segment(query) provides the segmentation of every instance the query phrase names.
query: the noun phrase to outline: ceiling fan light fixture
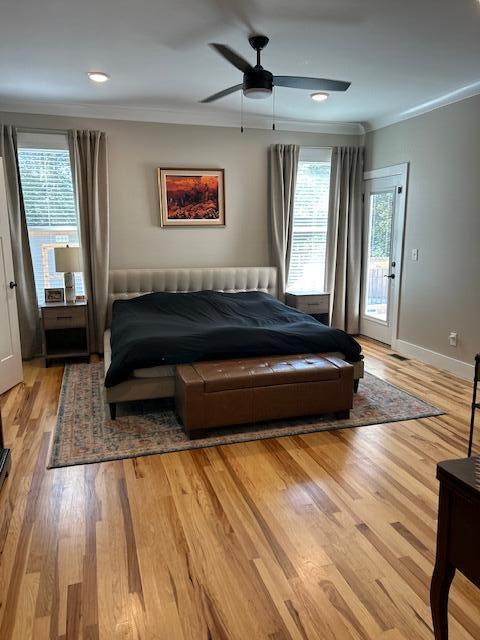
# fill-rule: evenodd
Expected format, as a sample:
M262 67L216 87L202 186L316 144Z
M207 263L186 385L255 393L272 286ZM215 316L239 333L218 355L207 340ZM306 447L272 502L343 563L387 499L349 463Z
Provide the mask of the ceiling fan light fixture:
M322 102L326 101L329 97L329 94L325 92L315 92L310 95L311 99L317 102Z
M255 99L264 99L270 97L272 93L272 89L259 87L260 88L251 87L253 88L249 88L243 89L243 93L245 97Z
M103 83L107 82L110 78L110 76L104 72L98 71L89 71L91 72L87 72L87 74L90 80L96 83Z

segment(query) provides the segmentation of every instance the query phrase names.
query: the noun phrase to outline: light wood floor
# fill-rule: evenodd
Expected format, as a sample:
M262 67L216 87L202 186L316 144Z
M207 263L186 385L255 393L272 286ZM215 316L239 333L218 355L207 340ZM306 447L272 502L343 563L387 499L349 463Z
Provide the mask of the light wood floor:
M435 467L438 460L465 456L470 385L425 365L394 360L382 346L364 341L367 370L447 410L447 416L136 459L46 471L46 460L62 375L62 367L41 368L40 362L26 365L25 382L1 398L7 443L13 450L13 470L0 497L0 639L30 640L86 638L183 640L342 639L422 640L432 638L428 593L435 546L437 495ZM451 639L480 639L480 593L458 575L451 590Z

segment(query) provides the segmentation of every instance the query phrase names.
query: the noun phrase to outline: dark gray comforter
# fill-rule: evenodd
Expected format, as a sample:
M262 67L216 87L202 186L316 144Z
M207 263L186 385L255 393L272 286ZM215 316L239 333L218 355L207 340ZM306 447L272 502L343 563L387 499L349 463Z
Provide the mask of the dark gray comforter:
M135 369L216 359L269 355L288 355L305 353L342 352L348 361L354 362L360 359L361 347L355 340L343 331L326 326L307 315L283 304L270 295L260 292L232 293L221 293L210 290L191 293L152 293L129 300L118 300L113 303L111 334L112 359L105 381L107 387L117 384L128 378Z

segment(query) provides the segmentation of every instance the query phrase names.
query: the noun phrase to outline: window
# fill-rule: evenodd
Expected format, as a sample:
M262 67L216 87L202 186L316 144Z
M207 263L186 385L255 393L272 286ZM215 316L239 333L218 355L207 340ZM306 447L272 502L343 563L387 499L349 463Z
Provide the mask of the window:
M302 149L300 153L294 202L291 256L287 288L291 292L301 292L314 291L323 292L325 287L325 274L330 177L330 149Z
M53 134L19 134L19 143L18 156L20 173L34 274L38 305L44 304L44 288L63 287L63 274L55 272L54 248L67 245L79 246L79 232L73 188L69 154L65 137ZM76 273L76 290L79 295L84 293L82 275Z

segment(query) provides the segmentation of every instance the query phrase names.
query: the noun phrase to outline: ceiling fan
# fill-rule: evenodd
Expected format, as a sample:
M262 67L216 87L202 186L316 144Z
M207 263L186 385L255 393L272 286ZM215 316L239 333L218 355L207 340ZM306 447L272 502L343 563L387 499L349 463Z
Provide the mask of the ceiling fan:
M243 82L216 93L202 100L201 103L210 103L242 89L245 97L257 99L266 98L271 95L274 86L278 86L317 91L346 91L352 83L343 81L326 79L294 76L273 76L271 72L263 68L260 60L261 52L269 42L269 38L263 35L251 35L248 42L256 52L256 64L253 68L247 61L226 45L213 43L210 46L243 73Z

